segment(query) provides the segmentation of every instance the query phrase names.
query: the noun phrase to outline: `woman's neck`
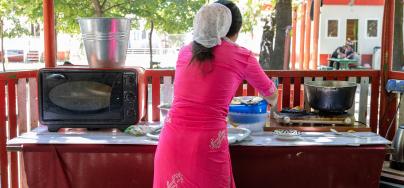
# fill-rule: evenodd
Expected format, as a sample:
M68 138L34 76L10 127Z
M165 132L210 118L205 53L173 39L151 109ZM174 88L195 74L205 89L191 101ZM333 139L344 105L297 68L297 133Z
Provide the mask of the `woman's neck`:
M237 40L238 36L236 35L232 35L234 36L228 36L227 38L231 40L231 41L235 43Z

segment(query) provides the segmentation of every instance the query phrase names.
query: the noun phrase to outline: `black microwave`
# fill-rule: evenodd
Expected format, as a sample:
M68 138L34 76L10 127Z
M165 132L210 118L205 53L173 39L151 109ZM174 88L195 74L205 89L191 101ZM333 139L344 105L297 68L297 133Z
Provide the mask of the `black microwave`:
M137 124L144 115L146 90L144 76L144 70L140 68L106 69L76 68L47 68L40 69L38 74L39 118L41 124L47 125L50 132L58 131L61 128L86 128L90 129L107 128L117 128L123 131L130 125Z

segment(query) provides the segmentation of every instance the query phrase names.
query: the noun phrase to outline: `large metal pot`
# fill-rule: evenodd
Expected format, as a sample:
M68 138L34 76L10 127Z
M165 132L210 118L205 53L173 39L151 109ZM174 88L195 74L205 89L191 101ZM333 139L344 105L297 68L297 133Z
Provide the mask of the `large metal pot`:
M78 20L80 27L88 61L90 67L95 68L106 68L110 67L114 68L118 67L123 67L125 63L127 50L128 46L129 36L131 24L131 20L126 18L80 18Z
M343 112L351 107L354 101L357 84L352 82L344 81L312 81L304 84L305 90L309 104L312 108L321 112Z

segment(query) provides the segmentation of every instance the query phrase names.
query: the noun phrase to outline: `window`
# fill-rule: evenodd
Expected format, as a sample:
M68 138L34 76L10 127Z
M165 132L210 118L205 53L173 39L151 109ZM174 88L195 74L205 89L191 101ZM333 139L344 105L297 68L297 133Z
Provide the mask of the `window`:
M330 37L338 37L338 20L328 20L327 36Z
M367 37L377 37L377 28L378 24L377 22L379 21L375 20L367 20Z

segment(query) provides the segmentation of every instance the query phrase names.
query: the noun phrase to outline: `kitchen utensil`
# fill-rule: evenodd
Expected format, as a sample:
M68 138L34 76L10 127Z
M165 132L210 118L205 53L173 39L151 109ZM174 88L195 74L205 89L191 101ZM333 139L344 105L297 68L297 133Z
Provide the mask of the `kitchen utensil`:
M276 136L277 139L284 140L295 140L300 139L300 135L302 134L300 131L292 129L276 129L278 130L274 130L273 132Z
M353 103L355 95L357 84L352 82L344 81L331 81L311 81L304 84L305 89L309 105L314 109L323 112L329 112L334 113L343 112L351 107Z
M110 68L120 67L124 66L126 58L127 48L128 48L129 34L131 23L130 19L124 18L80 18L78 20L80 27L88 62L91 68Z
M354 137L364 139L362 138L367 138L365 137L360 136L350 133L340 132L332 128L331 127L330 131L337 135L349 137Z
M392 151L391 158L390 167L397 170L404 170L404 125L400 125L396 132L392 142L393 153Z

